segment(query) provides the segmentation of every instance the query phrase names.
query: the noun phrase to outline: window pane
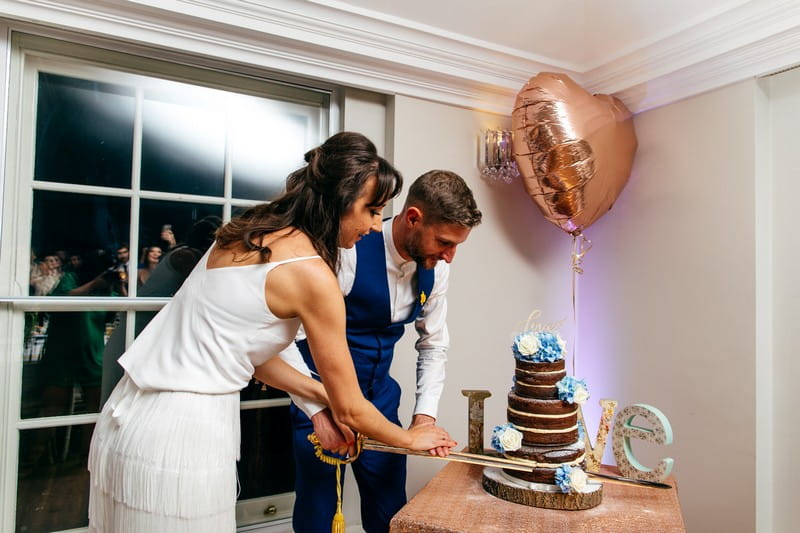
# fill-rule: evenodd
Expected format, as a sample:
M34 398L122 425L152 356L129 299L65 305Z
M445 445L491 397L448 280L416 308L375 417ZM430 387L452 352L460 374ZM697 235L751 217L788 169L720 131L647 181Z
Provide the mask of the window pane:
M127 288L123 273L114 271L115 266L124 267L128 257L117 257L117 250L123 245L127 247L130 223L130 200L123 198L35 190L31 242L31 266L30 295L74 296L78 295L107 296L125 295Z
M246 410L241 411L241 458L237 465L241 491L238 498L242 500L293 491L295 474L292 447L292 434L288 406ZM284 392L270 387L265 390L254 379L240 394L241 401L274 398L282 398L287 396Z
M303 155L310 148L309 139L317 124L311 121L312 115L292 112L290 106L262 99L242 97L232 113L231 121L232 169L232 196L236 198L265 201L274 197L284 189L286 176L304 164Z
M168 252L178 247L189 247L203 254L213 241L214 233L221 223L222 206L216 205L154 200L142 200L140 204L140 220L139 233L140 245L139 262L139 277L140 289L160 261L164 260ZM175 293L169 287L152 286L143 292L139 292L139 296L170 296ZM191 266L199 260L199 256L195 257L185 251L180 254L187 261L193 260ZM180 266L187 275L186 261L182 261ZM154 261L158 251L162 252L158 261ZM148 250L152 253L148 261Z
M86 466L91 435L94 428L93 424L21 431L17 497L16 532L45 532L65 530L88 526L89 474Z
M129 187L131 182L131 169L135 104L134 92L130 87L51 74L41 72L39 76L34 178L38 180L115 187Z
M197 101L198 92L202 97L203 89L182 84L164 82L164 90L146 92L143 107L143 125L141 179L142 188L148 190L214 196L222 196L224 183L225 145L225 117L223 112L208 103ZM208 89L209 94L219 92Z
M25 314L26 331L24 340L21 409L21 419L99 412L101 387L103 377L103 356L106 343L114 333L116 313L101 311L73 311L69 312L30 312ZM124 344L124 331L121 339Z

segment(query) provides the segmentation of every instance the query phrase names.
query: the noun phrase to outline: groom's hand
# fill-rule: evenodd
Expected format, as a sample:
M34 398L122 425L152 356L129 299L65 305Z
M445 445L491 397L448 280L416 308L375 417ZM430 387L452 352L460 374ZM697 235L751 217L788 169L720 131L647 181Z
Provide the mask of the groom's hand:
M327 408L310 417L314 427L314 432L317 436L323 448L341 455L346 455L351 452L354 453L354 446L355 438L353 432L347 427L340 429L340 427L335 421L329 408Z

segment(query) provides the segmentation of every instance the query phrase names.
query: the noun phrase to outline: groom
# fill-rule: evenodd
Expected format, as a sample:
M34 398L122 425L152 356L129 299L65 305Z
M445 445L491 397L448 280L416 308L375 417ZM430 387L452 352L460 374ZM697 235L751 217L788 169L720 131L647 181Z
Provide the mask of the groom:
M450 264L458 246L466 240L472 228L481 222L481 216L471 191L462 178L450 171L434 170L422 175L411 185L402 213L384 222L382 233L367 234L351 249L340 249L339 282L345 296L348 343L362 392L388 419L399 425L400 386L389 374L396 342L403 336L406 324L413 323L418 335L415 347L418 352L416 402L411 425L435 424L439 399L444 385L446 353L450 343L446 323L446 295ZM293 396L292 415L296 469L296 495L293 523L295 533L316 533L329 530L336 506L335 468L317 459L307 437L313 430L327 449L343 448L344 438L326 408ZM361 498L362 525L367 533L387 532L392 517L406 502L406 456L365 450L352 465ZM317 373L305 339L295 343L299 352L289 348L280 356L302 371ZM443 449L431 451L444 455Z

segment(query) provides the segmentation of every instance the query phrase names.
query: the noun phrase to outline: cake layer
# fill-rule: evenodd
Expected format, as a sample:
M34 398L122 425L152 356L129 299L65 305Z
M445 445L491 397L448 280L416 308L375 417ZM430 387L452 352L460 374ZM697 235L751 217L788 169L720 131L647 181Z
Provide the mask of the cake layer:
M538 483L555 484L555 474L556 468L535 468L530 472L507 469L503 469L503 472L511 476L525 481ZM578 466L584 468L585 464L581 463L575 466Z
M548 372L561 371L565 370L565 360L561 359L551 362L539 362L527 361L520 359L515 359L516 369L532 372L537 372L544 373Z
M523 462L538 463L532 472L504 470L509 475L526 481L555 484L555 470L562 465L577 466L583 468L585 464L585 445L583 441L579 441L568 446L558 448L522 446L519 450L506 452L505 457Z
M563 369L550 372L536 372L524 370L517 368L515 370L515 378L517 383L521 383L533 385L554 385L566 375L566 370Z
M517 359L515 369L515 391L521 396L533 398L557 398L557 389L555 384L562 379L566 374L564 359L553 362L544 362L540 363L525 361Z
M569 428L557 429L546 429L532 428L513 424L515 428L522 433L522 443L528 445L546 445L555 446L572 444L578 440L578 431L577 424Z
M578 421L577 410L577 406L571 413L563 414L536 414L515 410L509 407L507 410L507 421L517 426L545 429L560 429L569 428L576 425Z
M528 398L549 399L558 399L558 392L555 385L533 385L517 381L516 381L513 389L519 396Z
M530 482L551 484L555 484L555 469L547 468L535 468L530 471L522 471L507 469L503 469L503 472L515 478Z
M553 362L532 362L517 359L515 367L515 375L518 381L520 381L531 384L554 384L566 375L565 362L563 359Z
M558 399L544 399L525 397L518 394L514 391L508 393L508 408L518 412L527 413L535 415L569 415L577 412L577 406Z
M521 462L529 462L536 463L540 467L547 467L556 468L563 464L568 464L572 466L583 461L585 456L585 443L581 440L568 445L555 448L548 446L531 446L523 445L520 449L513 451L506 451L504 456L510 459L518 460Z

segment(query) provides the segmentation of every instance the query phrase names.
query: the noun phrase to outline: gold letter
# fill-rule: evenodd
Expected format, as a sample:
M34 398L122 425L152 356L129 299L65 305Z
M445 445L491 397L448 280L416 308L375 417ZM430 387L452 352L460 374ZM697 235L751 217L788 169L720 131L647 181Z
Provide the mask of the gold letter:
M601 399L599 403L603 409L598 429L594 448L588 435L588 431L580 405L578 412L580 422L583 428L585 446L586 448L586 471L593 472L598 472L600 467L612 416L618 403L616 400L605 399Z

